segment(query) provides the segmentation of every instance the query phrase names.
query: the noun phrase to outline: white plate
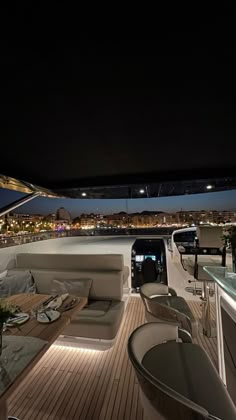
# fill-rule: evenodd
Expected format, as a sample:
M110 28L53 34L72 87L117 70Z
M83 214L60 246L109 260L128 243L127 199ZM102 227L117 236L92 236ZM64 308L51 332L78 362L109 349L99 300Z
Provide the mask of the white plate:
M13 321L13 318L11 321L7 321L6 324L9 327L14 327L17 323L17 325L21 325L25 323L30 317L30 315L26 313L17 313ZM16 319L19 318L19 320Z
M62 305L62 301L63 302L61 297L60 296L56 298L50 302L49 303L46 307L46 308L51 309L57 309Z
M68 299L66 298L70 295L67 293L65 294L64 294L60 296L59 296L50 302L48 304L46 307L52 309L56 309L60 308L60 307L65 299Z
M45 314L45 312L38 312L37 317L37 321L40 323L50 323L55 321L61 316L60 312L53 310L47 310ZM47 316L48 314L48 318ZM50 317L50 321L49 319Z

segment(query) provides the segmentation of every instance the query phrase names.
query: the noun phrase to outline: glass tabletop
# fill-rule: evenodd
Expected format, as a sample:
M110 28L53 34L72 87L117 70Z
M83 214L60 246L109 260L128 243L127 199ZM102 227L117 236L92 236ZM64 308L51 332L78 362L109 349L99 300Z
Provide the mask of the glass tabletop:
M204 266L203 268L216 282L223 289L232 297L236 300L236 273L230 272L228 272L226 267L212 266Z
M0 397L4 392L14 381L23 371L31 362L38 353L47 343L47 342L37 338L32 337L18 336L7 336L3 335L2 350L2 354L0 357Z

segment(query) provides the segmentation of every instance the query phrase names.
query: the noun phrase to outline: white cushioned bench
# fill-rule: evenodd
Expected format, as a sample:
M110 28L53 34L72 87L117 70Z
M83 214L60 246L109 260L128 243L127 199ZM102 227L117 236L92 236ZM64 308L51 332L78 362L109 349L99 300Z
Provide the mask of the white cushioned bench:
M53 280L68 281L74 281L87 278L92 279L92 283L88 298L89 302L88 306L82 310L80 314L72 320L71 324L66 329L62 334L80 337L109 340L113 340L117 333L124 313L123 290L123 285L127 280L129 273L129 268L124 266L123 254L89 254L84 255L80 254L47 254L25 253L16 255L15 270L30 270L35 281L38 293L47 294L51 294ZM14 268L8 271L14 274Z

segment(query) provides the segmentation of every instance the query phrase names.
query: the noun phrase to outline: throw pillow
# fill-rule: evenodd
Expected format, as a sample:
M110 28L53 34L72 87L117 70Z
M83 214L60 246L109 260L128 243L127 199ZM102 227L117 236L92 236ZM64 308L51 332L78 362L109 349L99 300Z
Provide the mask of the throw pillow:
M58 294L70 293L68 294L73 295L81 297L87 297L89 296L89 292L92 284L92 279L88 278L82 278L80 279L69 279L61 280L53 279L51 283L51 293L53 294L57 293Z
M6 270L0 273L0 279L1 279L7 276L8 270Z
M8 275L3 278L0 279L0 295L1 297L5 297L16 294L25 293L36 293L36 288L31 274L30 271L14 271Z

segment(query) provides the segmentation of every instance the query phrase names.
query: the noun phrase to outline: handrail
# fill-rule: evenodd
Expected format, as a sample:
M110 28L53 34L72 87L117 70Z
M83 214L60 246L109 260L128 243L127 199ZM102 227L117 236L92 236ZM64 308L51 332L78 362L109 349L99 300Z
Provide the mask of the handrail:
M41 195L41 192L34 192L32 193L27 195L1 208L0 209L0 217L21 206Z

